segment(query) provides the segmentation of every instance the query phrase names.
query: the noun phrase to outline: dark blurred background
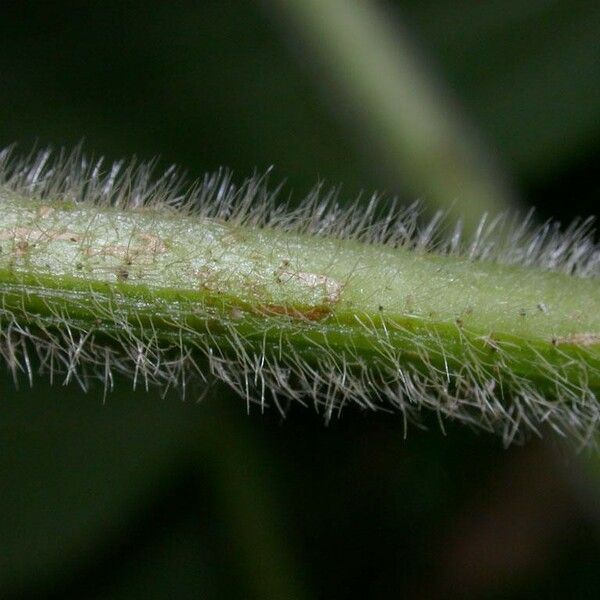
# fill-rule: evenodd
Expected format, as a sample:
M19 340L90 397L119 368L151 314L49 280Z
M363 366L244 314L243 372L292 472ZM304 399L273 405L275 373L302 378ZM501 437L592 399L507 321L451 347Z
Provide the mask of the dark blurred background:
M82 391L38 380L31 390L24 379L17 390L9 374L3 371L0 404L0 597L157 598L389 598L405 593L417 598L594 598L600 588L600 493L584 454L576 456L553 441L503 448L501 440L447 423L444 432L432 417L427 431L411 427L405 440L400 417L349 410L328 425L309 409L293 406L285 420L275 411L246 410L245 402L221 387L202 403L135 391L124 381L103 405L101 390ZM224 165L232 169L238 181L273 164L272 183L286 182L282 197L301 198L319 181L341 186L341 202L375 190L438 209L442 202L407 164L399 163L394 179L369 126L370 110L345 109L346 87L331 85L326 64L311 47L311 38L280 1L116 2L4 2L0 3L0 147L15 142L23 152L36 146L72 147L83 139L86 152L112 160L135 155L144 160L160 156L162 165L177 164L193 178ZM464 0L374 2L389 27L405 39L464 126L490 158L515 203L562 222L598 213L600 152L600 3L565 0Z

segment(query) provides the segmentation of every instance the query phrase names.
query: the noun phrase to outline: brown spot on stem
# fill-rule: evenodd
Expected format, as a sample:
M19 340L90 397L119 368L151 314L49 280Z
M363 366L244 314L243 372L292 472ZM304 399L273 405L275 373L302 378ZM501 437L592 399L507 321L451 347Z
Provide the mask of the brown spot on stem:
M140 233L135 237L137 237L145 242L144 247L145 250L154 254L163 253L167 251L167 247L163 240L158 236L152 234L146 233Z
M74 242L78 242L81 238L78 234L64 230L43 230L24 227L15 227L13 228L0 230L0 240L14 240L17 244L24 242L33 245L39 242L59 240L64 240Z
M308 308L295 307L271 304L264 304L255 309L255 312L263 316L274 315L285 315L294 318L312 321L318 321L323 319L331 313L331 309L326 306L320 306Z
M17 242L15 247L16 249L16 254L20 256L24 255L28 252L29 248L29 243L26 241L22 240Z
M129 277L129 272L128 270L124 268L119 268L121 269L118 269L116 274L119 281L126 281Z
M90 256L111 256L122 259L129 265L133 264L134 259L142 259L147 258L151 255L163 253L167 251L167 247L161 238L155 235L147 233L139 233L134 236L145 242L141 245L135 245L131 244L125 245L109 244L96 248L87 248L85 252Z
M579 333L553 338L553 345L565 345L590 346L600 344L600 334L596 333Z

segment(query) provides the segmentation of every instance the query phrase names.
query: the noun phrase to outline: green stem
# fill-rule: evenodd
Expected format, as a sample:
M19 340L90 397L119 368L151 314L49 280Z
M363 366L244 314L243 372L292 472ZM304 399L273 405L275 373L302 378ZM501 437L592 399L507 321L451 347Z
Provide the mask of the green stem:
M13 369L29 368L28 358L18 359L25 338L44 350L43 365L65 363L67 372L90 369L106 377L111 368L129 371L137 379L173 381L173 364L185 374L200 367L198 356L208 356L211 370L240 390L264 402L264 386L279 395L324 403L328 415L348 398L368 407L386 401L408 413L422 405L491 429L501 428L510 438L522 423L535 429L545 420L559 429L590 433L600 413L597 396L600 386L600 279L571 276L539 268L500 264L332 237L241 224L156 206L123 209L61 200L34 200L7 191L2 197L0 220L0 294L2 298L3 354Z

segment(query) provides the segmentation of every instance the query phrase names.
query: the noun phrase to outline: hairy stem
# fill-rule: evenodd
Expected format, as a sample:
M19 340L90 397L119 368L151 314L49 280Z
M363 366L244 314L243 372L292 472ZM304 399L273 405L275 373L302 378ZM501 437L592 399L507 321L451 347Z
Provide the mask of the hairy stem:
M260 227L236 218L226 220L171 208L163 204L117 206L49 197L35 199L7 189L0 197L0 284L3 355L13 370L30 369L26 351L20 360L21 345L31 343L45 349L41 365L62 361L68 373L91 366L107 379L114 365L123 370L124 355L134 378L173 380L169 365L202 372L197 356L208 357L211 371L250 397L250 388L258 388L259 401L265 403L265 393L325 403L329 415L347 398L369 407L380 403L370 397L382 394L405 413L420 404L489 428L510 427L510 437L523 422L534 428L546 419L557 428L594 428L599 412L597 397L600 386L600 280L596 277L583 278L541 268L472 260L469 256L451 256L347 238L304 233L285 227Z

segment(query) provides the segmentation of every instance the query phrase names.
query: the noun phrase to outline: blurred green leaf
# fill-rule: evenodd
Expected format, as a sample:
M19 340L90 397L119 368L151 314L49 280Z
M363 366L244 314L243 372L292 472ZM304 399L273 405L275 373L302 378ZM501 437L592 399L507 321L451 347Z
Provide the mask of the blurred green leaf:
M598 58L600 54L600 4L586 1L554 0L533 0L529 2L506 0L451 2L447 0L418 2L410 0L397 3L414 31L486 136L499 150L507 166L521 177L540 179L599 141L600 132L600 68Z
M119 535L131 516L156 490L156 485L177 463L191 446L195 406L176 404L173 398L161 399L156 393L134 392L124 389L110 396L105 406L101 402L101 393L84 394L74 386L49 388L39 382L31 389L25 387L16 392L9 373L2 370L2 401L0 405L0 487L0 537L2 548L0 567L0 591L28 584L33 571L40 580L49 580L61 569L74 569L91 556L95 547Z

